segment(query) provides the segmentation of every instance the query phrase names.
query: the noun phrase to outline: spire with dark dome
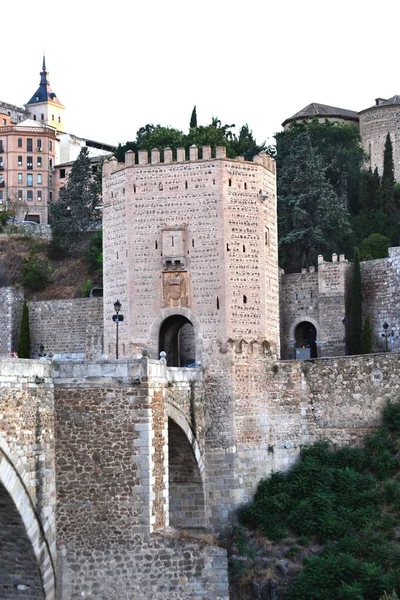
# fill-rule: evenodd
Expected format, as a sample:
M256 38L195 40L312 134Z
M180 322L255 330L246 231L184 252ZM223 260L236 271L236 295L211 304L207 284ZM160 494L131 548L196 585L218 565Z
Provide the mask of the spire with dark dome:
M51 90L50 85L48 79L48 72L46 68L45 55L43 55L42 71L40 73L40 82L39 87L28 103L24 106L28 106L34 104L46 102L51 102L62 106L55 93Z

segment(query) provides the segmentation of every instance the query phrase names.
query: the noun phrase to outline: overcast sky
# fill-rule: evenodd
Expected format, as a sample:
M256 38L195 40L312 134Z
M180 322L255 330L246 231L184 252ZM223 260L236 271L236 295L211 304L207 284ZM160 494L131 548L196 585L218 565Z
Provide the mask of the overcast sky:
M400 93L399 68L399 0L337 0L329 3L322 0L249 0L245 1L231 0L166 0L138 1L70 0L64 3L44 0L37 4L22 0L2 11L2 58L0 100L19 105L26 103L38 87L42 56L45 50L50 84L66 108L65 120L67 131L85 137L114 144L134 139L138 128L150 122L187 130L192 107L197 104L198 124L208 124L214 115L226 123L249 124L259 142L265 140L273 143L273 134L281 129L281 122L311 102L316 102L359 111L372 105L376 97L388 97Z

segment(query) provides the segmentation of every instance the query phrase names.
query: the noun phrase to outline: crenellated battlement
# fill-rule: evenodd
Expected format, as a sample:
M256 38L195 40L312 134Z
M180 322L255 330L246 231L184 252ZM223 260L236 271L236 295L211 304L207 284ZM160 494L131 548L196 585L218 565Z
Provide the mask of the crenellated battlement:
M199 147L193 144L188 150L182 147L176 149L176 153L169 147L165 148L161 151L155 147L150 153L146 150L135 152L130 150L125 153L125 163L119 163L115 157L104 161L103 166L103 177L128 167L138 167L158 165L169 165L174 163L197 162L203 162L208 160L225 159L234 162L242 163L246 162L262 165L274 175L276 171L275 159L268 154L264 153L254 156L253 161L245 161L244 156L239 156L234 159L226 158L226 146L217 146L214 152L209 145Z

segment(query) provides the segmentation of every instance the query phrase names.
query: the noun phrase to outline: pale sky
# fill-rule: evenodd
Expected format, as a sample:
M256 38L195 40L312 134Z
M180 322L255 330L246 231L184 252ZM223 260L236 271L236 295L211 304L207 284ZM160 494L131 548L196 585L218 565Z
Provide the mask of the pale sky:
M353 0L330 2L311 0L251 0L245 1L229 0L166 0L138 1L71 0L64 2L42 0L39 4L21 0L2 11L2 55L0 100L22 106L38 88L43 51L45 51L50 85L66 108L66 130L79 136L114 144L134 139L138 128L150 122L187 130L193 105L197 105L198 124L207 125L215 115L224 123L249 124L258 141L273 142L273 134L281 129L281 122L313 101L358 111L373 105L376 97L388 98L400 92L398 79L400 2L396 0Z

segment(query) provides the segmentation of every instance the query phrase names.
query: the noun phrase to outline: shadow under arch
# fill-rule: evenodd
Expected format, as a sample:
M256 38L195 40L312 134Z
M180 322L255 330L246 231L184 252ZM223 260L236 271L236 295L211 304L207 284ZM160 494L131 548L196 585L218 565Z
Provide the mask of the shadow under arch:
M194 331L194 340L195 352L194 361L197 363L201 363L203 346L202 328L199 320L195 314L189 308L183 307L178 307L174 308L165 308L161 310L159 315L154 320L150 328L148 340L148 348L152 357L159 359L159 344L160 332L163 322L172 317L182 317L192 324Z
M168 409L168 453L169 475L169 522L172 527L191 529L205 528L206 524L206 505L204 465L196 438L186 418L177 407L169 404Z
M0 486L2 486L12 502L22 522L26 535L30 542L40 572L43 589L43 598L46 600L54 600L56 588L56 580L55 567L48 542L47 542L42 525L35 510L35 508L28 491L21 477L10 458L4 451L4 447L0 447Z

